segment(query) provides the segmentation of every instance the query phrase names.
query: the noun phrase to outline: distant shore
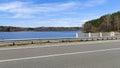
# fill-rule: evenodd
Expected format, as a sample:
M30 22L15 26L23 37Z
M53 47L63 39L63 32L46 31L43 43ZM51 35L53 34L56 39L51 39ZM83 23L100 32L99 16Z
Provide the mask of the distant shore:
M82 27L39 27L33 28L27 27L29 28L25 27L21 27L7 26L0 26L0 32L7 31L5 32L9 32L22 31L71 31L78 30L82 30Z

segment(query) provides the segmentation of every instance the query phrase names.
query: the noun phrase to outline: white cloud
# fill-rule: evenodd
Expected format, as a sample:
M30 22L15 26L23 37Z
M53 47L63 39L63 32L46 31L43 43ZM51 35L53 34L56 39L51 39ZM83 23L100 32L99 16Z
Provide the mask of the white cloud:
M14 16L14 18L21 17L29 17L33 15L31 14L37 14L45 12L53 12L66 10L70 8L71 8L77 4L74 2L60 3L55 3L41 4L34 4L25 2L21 2L17 1L18 2L12 2L8 3L0 4L0 11L6 12L14 14L13 18Z
M89 7L91 7L102 4L107 0L88 0L88 1L84 3L78 2L73 2L59 3L53 3L39 4L35 4L31 2L23 2L17 1L13 2L5 3L0 4L0 12L5 12L12 15L12 18L31 18L36 17L35 14L41 14L45 13L49 15L51 11L52 12L57 12L68 11L72 11L73 8L74 10L76 6L77 8L77 9ZM66 12L65 14L69 13L70 14L74 13L72 12Z
M0 4L0 11L8 11L12 9L16 9L21 7L22 6L22 2L11 2L13 3L8 3Z
M69 2L65 3L57 3L43 4L35 5L32 7L36 8L34 10L34 12L53 12L66 10L75 6L76 6L76 3L74 2Z
M107 0L90 0L82 5L86 6L84 7L92 7L98 5L104 4L106 1Z

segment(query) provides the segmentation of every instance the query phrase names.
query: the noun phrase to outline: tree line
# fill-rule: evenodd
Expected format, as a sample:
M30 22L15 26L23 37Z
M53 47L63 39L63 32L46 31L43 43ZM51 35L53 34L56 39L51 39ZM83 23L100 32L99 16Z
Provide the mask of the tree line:
M120 30L120 11L112 14L108 14L100 17L100 18L89 21L85 22L85 24L83 26L83 30L86 32L104 32L117 31L119 32Z
M9 32L20 31L67 31L78 30L82 30L82 28L80 27L43 27L29 28L20 27L6 26L0 26L0 30L1 32L5 31Z

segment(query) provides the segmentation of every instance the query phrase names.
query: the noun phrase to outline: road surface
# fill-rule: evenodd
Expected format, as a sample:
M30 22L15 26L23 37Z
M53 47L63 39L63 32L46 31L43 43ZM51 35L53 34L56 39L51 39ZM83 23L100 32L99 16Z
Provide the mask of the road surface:
M10 48L1 48L0 51L0 68L120 68L120 40L116 40L116 41L103 42L101 41L90 43L85 42L84 44L65 45L60 45L46 46L28 47Z

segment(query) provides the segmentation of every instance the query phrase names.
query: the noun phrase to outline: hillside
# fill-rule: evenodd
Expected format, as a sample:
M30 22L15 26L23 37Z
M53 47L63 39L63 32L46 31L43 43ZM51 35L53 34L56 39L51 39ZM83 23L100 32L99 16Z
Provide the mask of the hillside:
M89 21L86 22L83 27L85 27L82 29L86 32L105 32L116 31L120 31L120 11L112 14L108 14L101 17L100 18Z
M5 26L0 26L0 32L5 31L9 32L20 31L67 31L78 30L82 30L82 28L80 27L43 27L31 28L27 28L19 27Z

